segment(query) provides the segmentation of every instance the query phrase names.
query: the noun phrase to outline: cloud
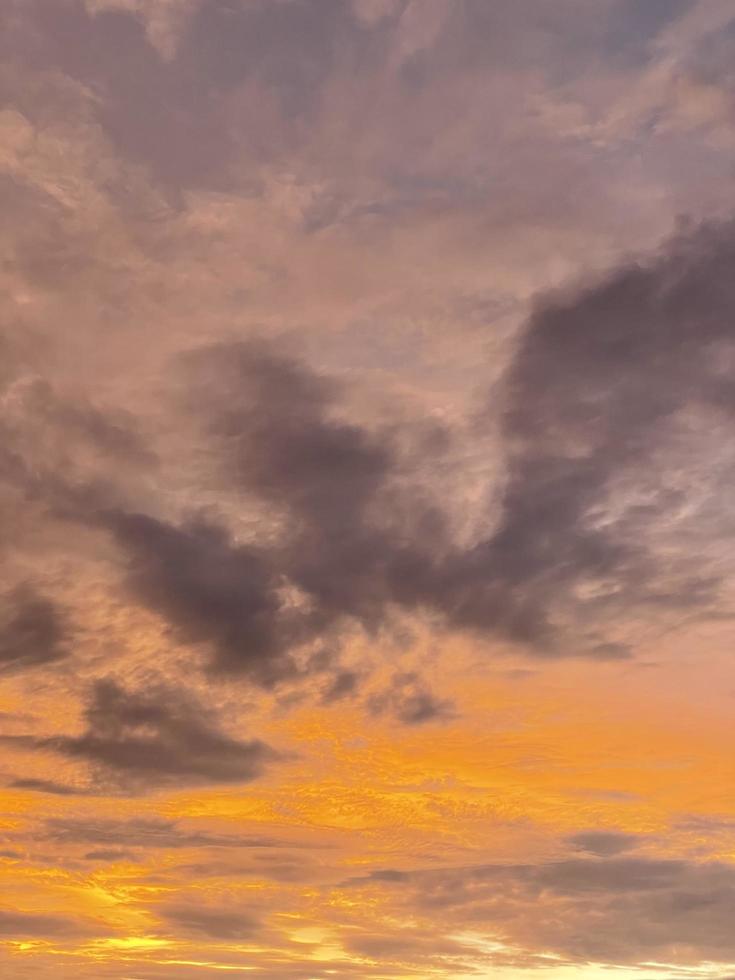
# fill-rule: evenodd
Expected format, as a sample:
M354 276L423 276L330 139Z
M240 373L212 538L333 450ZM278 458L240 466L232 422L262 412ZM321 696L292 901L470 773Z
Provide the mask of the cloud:
M432 535L433 550L440 553L446 534L444 514L415 484L403 490L400 480L410 480L412 468L447 449L447 435L440 426L412 428L400 434L410 450L403 453L393 430L371 431L340 416L342 388L335 380L313 370L306 362L264 343L240 343L218 346L191 356L191 386L206 427L212 452L220 457L222 477L240 493L266 502L284 522L284 532L269 548L270 560L286 581L299 591L306 629L316 634L353 618L369 631L383 625L393 605L415 605L422 600L421 571L432 566L425 539Z
M610 857L634 848L640 843L640 839L637 835L610 831L587 831L577 833L567 838L568 843L577 848L599 857Z
M404 724L415 725L453 716L453 706L448 700L437 698L428 688L423 680L414 671L395 674L389 686L383 691L371 696L368 702L370 710L376 714L389 713Z
M129 851L114 849L101 849L88 852L84 856L84 860L100 862L136 861L135 855Z
M576 860L563 861L539 869L535 876L537 881L559 893L572 894L591 892L600 892L604 893L646 891L669 887L686 868L681 861L626 858L616 858L603 862Z
M433 972L437 970L458 972L460 968L465 975L471 976L474 971L471 959L471 951L459 940L438 936L435 930L404 927L389 935L379 930L359 929L351 930L345 941L346 948L360 957L366 957L383 969L399 969L407 960L417 966L422 963L426 969Z
M89 791L84 788L79 788L59 783L55 781L51 780L31 778L19 778L11 781L8 785L12 788L21 789L61 796L86 795Z
M85 713L87 729L79 736L58 736L34 740L37 747L48 748L74 759L86 761L103 780L107 778L130 790L145 790L173 783L181 785L248 782L260 774L266 764L276 758L276 753L262 742L255 740L244 742L230 737L221 731L200 704L178 691L168 688L136 693L125 690L111 680L98 680L94 685Z
M718 615L724 563L707 560L727 520L719 491L735 470L735 459L720 449L712 464L718 429L730 423L735 391L728 367L735 348L729 324L735 298L727 270L735 254L733 225L724 223L682 234L645 262L625 264L591 286L538 301L480 429L499 415L508 464L494 531L467 549L453 539L448 509L423 492L415 473L432 460L441 460L452 443L451 433L437 425L430 439L418 424L370 429L340 417L340 387L298 359L262 342L219 344L189 356L189 392L226 486L245 500L260 499L282 523L282 533L266 541L238 545L225 530L203 521L174 526L146 516L111 511L101 517L128 554L130 588L141 601L166 617L183 640L210 643L216 669L247 672L266 685L296 672L291 654L297 646L354 622L370 632L387 624L396 609L437 613L448 627L511 640L542 656L584 655L599 659L620 659L631 655L619 618ZM681 476L684 466L698 466L699 498L694 500ZM690 559L695 539L706 558ZM289 588L299 601L284 604L282 596Z
M143 22L148 40L163 58L168 61L174 58L180 38L197 5L204 0L86 0L87 9L93 14L111 10L118 10L133 13Z
M591 823L645 826L663 798L715 812L721 802L668 792L675 741L661 706L707 691L708 721L688 756L711 774L728 669L715 652L732 615L733 228L726 224L685 233L637 262L618 257L657 242L679 210L708 214L732 206L732 10L720 3L555 0L555 4L473 0L6 0L0 12L1 150L0 509L3 523L0 670L10 732L3 745L38 752L39 772L13 769L10 837L34 836L33 809L43 818L34 868L9 866L8 899L45 922L56 943L1 953L3 975L59 973L180 977L241 966L257 976L487 974L494 956L446 936L474 929L522 951L547 950L577 961L696 963L732 955L732 875L729 866L646 860L648 838L591 829L556 842L569 861L439 869L448 852L478 845L500 810L514 819L495 841L500 854L548 844L547 830L525 822L584 811ZM646 706L648 781L631 774L610 731L621 712L597 719L581 768L576 748L538 750L547 727L576 729L597 702ZM258 717L298 705L282 737L304 741L304 769L240 796L233 788L277 767L274 750L225 722L226 703L245 690ZM547 666L482 720L477 706L501 699L506 655L624 661L642 637L662 667L654 673L606 665L601 694L591 665ZM77 948L59 923L59 888L67 900L150 932L151 942ZM334 864L284 853L290 842L209 822L234 811L261 814L331 841ZM478 723L474 750L457 724L432 753L418 727L448 718L447 671ZM310 942L276 941L256 919L270 911L289 929L313 914L330 931ZM408 753L359 736L377 715L412 727ZM683 832L694 853L728 853L727 826L702 823ZM508 796L492 802L472 774L486 742ZM145 806L119 796L191 786L221 789ZM666 671L666 649L687 645L691 633L658 630L709 618L705 634ZM588 759L597 744L616 755L606 775L591 780ZM325 884L359 867L364 875L344 901ZM205 824L140 818L144 812L206 812ZM540 295L524 322L529 293L581 274L583 284ZM377 784L365 787L351 763L367 756ZM237 894L259 895L258 908L238 916ZM158 931L185 939L157 956ZM527 773L546 754L553 763L541 781ZM407 871L412 853L424 855L432 871ZM400 849L401 869L373 867ZM32 696L34 718L9 715ZM576 693L562 718L569 677ZM487 677L481 660L504 659ZM104 867L140 856L139 867Z
M26 441L30 436L40 443L43 439L43 447L47 453L51 450L59 451L62 447L53 445L54 437L59 438L62 432L67 453L74 447L79 455L92 451L108 462L118 460L131 467L153 465L155 457L136 428L136 418L131 412L99 405L75 392L65 392L56 388L47 380L31 374L20 378L11 390L10 398L6 402L6 423L15 423L15 427L22 428L22 436Z
M374 882L407 882L411 880L411 873L388 868L386 869L378 869L371 871L368 875L362 876L352 877L341 883L341 887L348 887L360 884Z
M53 664L65 658L70 652L71 632L56 603L49 598L40 594L31 584L24 584L16 587L3 597L0 611L3 621L0 625L0 671L8 673Z
M313 886L326 873L332 870L325 866L322 860L313 860L302 851L295 855L282 851L257 851L247 855L247 860L241 861L233 860L233 856L229 855L227 860L210 859L183 864L176 867L175 874L198 880L211 879L225 879L233 881L240 879L266 880L288 885L303 883L308 886ZM282 846L289 847L294 846L284 841Z
M86 0L34 0L8 21L4 51L11 65L20 60L58 73L102 94L92 107L92 118L112 147L117 158L143 167L181 204L177 192L186 188L230 188L234 182L231 170L241 154L244 126L250 131L250 156L271 157L282 139L284 151L295 139L287 123L297 113L312 114L337 52L338 41L352 21L348 4L330 3L315 5L261 2L231 3L226 0ZM237 94L248 87L256 92L256 105ZM121 65L134 66L134 71L119 71Z
M282 535L240 544L229 529L210 518L194 518L180 523L103 506L80 512L77 519L110 532L125 556L125 581L132 597L166 619L181 642L208 645L214 671L243 673L265 687L303 672L294 655L303 644L326 639L354 621L369 631L383 626L394 604L421 599L412 580L429 555L389 523L391 483L402 470L390 436L376 437L362 427L336 419L338 386L271 345L239 342L192 355L189 387L206 431L208 452L218 458L219 477L228 489L250 501L259 497L286 526ZM438 510L414 500L415 530L430 533L441 519ZM340 670L336 659L310 659L311 670Z
M40 839L54 841L64 845L76 844L124 847L172 849L201 848L273 848L283 846L285 842L269 836L243 835L228 835L186 830L175 821L136 817L124 820L65 818L58 817L47 820Z
M386 18L394 16L399 12L402 5L402 0L352 0L352 5L354 14L358 21L367 26L373 27Z
M114 411L34 376L14 386L14 436L6 465L36 498L57 496L57 511L87 508L87 521L112 533L125 558L128 595L166 620L177 642L206 645L214 670L243 674L265 687L302 677L298 648L357 625L375 635L398 611L436 616L439 625L515 642L536 655L621 659L631 654L622 613L664 618L676 607L702 616L717 612L722 570L706 560L698 569L677 550L676 530L707 548L716 515L714 498L695 516L678 473L688 427L703 431L725 408L693 392L725 387L706 356L715 302L723 325L728 302L722 271L732 232L725 226L675 241L650 261L617 269L598 285L540 302L522 333L502 390L496 386L479 428L484 437L500 422L507 455L505 488L488 484L487 495L503 507L494 532L467 549L451 533L452 501L427 493L415 470L449 467L451 432L437 422L432 440L417 423L368 426L353 419L340 386L272 344L221 343L198 353L190 377L210 445L181 447L186 501L198 498L198 461L219 452L230 482L222 492L260 498L285 521L283 538L243 540L219 514L195 517L128 473L156 465L156 455L139 435L132 411ZM403 152L437 129L435 115L418 111L436 81L422 53L439 48L446 71L464 79L463 64L488 79L522 36L524 60L535 50L571 57L572 38L540 28L521 8L468 3L462 18L444 3L401 5L362 2L310 16L302 4L263 4L120 2L55 4L39 1L12 18L10 46L75 82L74 131L64 131L61 146L84 144L78 154L49 152L44 167L60 158L73 169L53 186L39 160L33 193L68 187L115 191L105 205L125 210L134 157L167 186L222 188L244 164L230 112L238 113L245 88L278 78L275 114L293 137L294 186L331 186L339 161L324 159L323 172L303 174L298 167L304 134L287 124L295 104L314 111L318 134L331 133L329 110L346 115L328 80L345 37L361 52L360 70L390 80L400 110L371 125L365 164L377 184L378 206L434 195L448 169L454 174L446 199L454 203L478 181L475 162L465 174L447 140L446 158ZM61 289L85 270L96 239L72 234L65 221L17 245L17 268L23 277ZM147 238L132 212L115 230L114 282L130 264L152 276L177 242L187 256L203 244L195 233L195 202L188 198L186 221L165 210L165 234ZM610 5L584 49L605 54L613 41L635 62L641 45L677 14L659 9L633 20ZM37 154L48 134L25 103L7 122L13 146ZM390 75L391 52L408 31L410 64L400 76ZM163 61L145 39L156 23L169 39ZM566 3L551 18L585 31ZM695 286L699 306L676 304L688 281ZM472 152L486 164L487 154L479 135ZM102 146L110 155L100 173L94 168ZM421 160L421 173L404 171L405 160ZM692 325L700 315L711 325L699 334ZM467 84L449 88L465 102ZM185 337L170 338L170 348L187 346ZM700 382L682 376L684 360ZM727 462L710 477L726 480ZM452 98L440 110L454 120ZM644 456L652 464L646 475L637 465ZM27 203L39 216L43 211L35 197ZM115 71L122 60L136 70Z
M298 640L298 624L290 625L288 612L282 615L278 575L264 552L258 548L237 545L225 529L209 522L195 521L179 526L142 514L108 511L97 517L101 524L109 529L126 554L128 588L134 597L163 616L173 626L177 639L192 643L208 642L213 653L213 665L220 669L247 672L260 683L269 686L294 669L288 655L290 643Z
M614 642L616 619L622 615L715 615L723 568L706 557L728 520L717 487L732 471L733 460L706 440L730 422L735 404L735 387L728 367L735 348L730 322L735 296L728 270L735 254L734 226L723 223L677 238L647 262L626 264L595 285L540 302L520 339L504 381L502 433L508 452L508 469L499 522L493 535L447 565L440 604L453 625L500 630L538 653L552 655L575 652L601 658L626 656L626 644ZM699 501L690 498L692 466L710 494ZM683 467L690 470L690 481L681 481ZM699 557L690 558L695 539Z
M735 253L733 225L721 223L683 234L646 261L622 266L596 284L539 301L490 405L476 422L481 433L499 416L507 463L491 532L465 546L452 535L451 503L427 491L421 473L449 458L454 436L446 426L406 422L372 427L347 419L341 385L271 342L231 342L198 349L183 359L188 423L199 425L207 461L224 494L267 515L245 541L217 514L178 518L126 509L116 473L125 459L145 468L155 461L137 436L135 422L85 403L70 403L39 382L23 388L19 418L56 419L82 444L116 460L103 479L85 464L70 481L59 458L31 486L61 519L108 532L120 548L129 597L165 619L176 641L206 647L213 671L244 675L265 688L321 670L334 685L340 673L339 638L356 625L373 635L390 625L396 612L429 613L444 627L512 641L536 656L628 657L636 617L666 623L673 615L716 616L725 612L720 595L729 567L718 545L727 522L722 495L735 463L716 433L728 425L735 399L728 363L734 349L727 316L735 301L726 271ZM9 665L57 659L66 647L50 605L44 617L32 616L32 630L47 629L46 643L24 636L22 613L10 631L6 656ZM438 702L418 691L393 713L409 723L438 713ZM338 651L328 663L302 657L303 649L318 641ZM697 471L695 494L681 472Z
M322 696L322 701L327 704L351 696L355 691L359 683L360 675L354 671L341 671L336 674L332 680L323 691Z
M51 383L26 366L18 365L3 395L0 426L8 458L1 475L32 499L46 499L58 508L64 505L63 494L81 493L85 488L111 491L116 483L125 484L125 472L135 475L155 469L156 459L137 427L138 420L133 412L94 402L82 394Z
M194 935L201 934L214 939L232 941L250 940L260 929L260 924L257 918L248 913L227 908L215 908L198 905L178 903L165 905L156 910L159 915L177 928Z
M60 916L9 909L0 909L0 935L8 939L42 939L48 937L62 937L83 935L89 932L89 928L74 919Z
M433 921L438 914L449 928L485 935L502 935L504 942L533 958L535 950L543 950L569 961L625 964L655 961L697 964L706 960L724 963L735 957L735 945L730 924L735 907L735 871L730 865L713 862L696 863L679 860L614 857L605 859L583 858L537 865L489 864L439 870L372 874L345 882L352 887L392 889L386 896L397 914Z
M698 455L711 432L729 423L735 402L735 388L727 367L735 349L729 320L735 301L728 271L735 252L733 225L723 223L681 235L646 262L623 265L595 285L540 301L520 339L502 385L502 401L489 406L487 424L499 410L508 463L498 522L492 534L465 551L452 542L446 513L419 496L414 503L414 526L391 527L391 515L402 514L395 486L405 467L390 433L371 433L334 420L335 390L325 381L276 353L246 345L221 348L208 355L206 376L219 393L210 403L212 433L242 486L282 508L290 520L288 540L274 561L319 610L324 624L349 615L368 625L385 620L392 606L436 610L450 626L509 638L544 656L580 653L601 659L627 657L627 644L615 637L616 619L622 612L665 616L668 610L714 615L722 576L717 564L688 558L694 534L706 550L716 541L717 523L727 519L719 507L718 481L726 482L735 464L728 453ZM711 488L710 496L693 501L680 477L683 464L698 466L698 478ZM423 451L441 458L448 435ZM428 535L433 546L430 558L422 544Z
M337 617L352 614L369 623L372 614L381 620L384 604L390 599L385 580L398 550L387 529L380 528L376 499L397 467L394 447L384 438L373 436L361 426L338 419L340 387L297 359L283 354L275 346L241 343L216 347L194 359L193 366L199 377L199 388L216 380L217 388L202 407L209 414L208 431L221 449L224 466L243 491L257 494L283 513L288 522L288 533L277 559L290 579L317 605L317 615L327 625Z

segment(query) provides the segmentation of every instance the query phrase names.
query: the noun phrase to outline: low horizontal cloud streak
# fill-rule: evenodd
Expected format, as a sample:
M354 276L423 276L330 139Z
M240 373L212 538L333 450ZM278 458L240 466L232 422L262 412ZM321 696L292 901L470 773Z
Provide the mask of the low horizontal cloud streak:
M403 914L437 916L459 928L492 934L501 931L506 942L526 950L542 949L573 961L625 964L647 961L729 962L735 955L735 942L729 925L735 905L735 871L727 864L660 859L614 857L602 860L581 858L540 865L482 865L432 871L400 872L383 871L345 882L350 888L388 888Z

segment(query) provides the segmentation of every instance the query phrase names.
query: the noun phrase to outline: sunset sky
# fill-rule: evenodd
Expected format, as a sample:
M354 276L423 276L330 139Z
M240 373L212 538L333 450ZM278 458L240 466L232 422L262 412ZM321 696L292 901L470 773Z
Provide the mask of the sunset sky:
M0 12L0 559L0 978L6 980L734 980L735 950L735 4L730 0L3 0Z

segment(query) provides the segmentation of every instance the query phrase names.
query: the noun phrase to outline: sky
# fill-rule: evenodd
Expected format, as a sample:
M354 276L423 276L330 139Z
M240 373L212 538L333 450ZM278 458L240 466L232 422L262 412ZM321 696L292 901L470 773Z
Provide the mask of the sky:
M733 980L735 976L735 664L733 660L735 419L735 4L721 0L4 0L0 21L0 975L8 980L479 980Z

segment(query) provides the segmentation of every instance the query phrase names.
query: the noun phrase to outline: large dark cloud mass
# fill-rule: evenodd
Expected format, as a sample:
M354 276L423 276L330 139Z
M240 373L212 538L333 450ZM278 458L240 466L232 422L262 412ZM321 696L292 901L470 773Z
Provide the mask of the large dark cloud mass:
M247 545L237 543L226 529L201 521L178 526L140 514L105 512L98 519L110 529L128 557L128 584L136 598L169 620L182 640L209 643L217 669L248 672L261 683L271 683L296 672L290 654L298 646L355 621L370 631L389 622L395 609L422 610L439 615L448 627L512 639L533 654L621 657L631 652L614 634L618 619L677 610L703 616L716 613L723 568L707 560L719 502L717 481L726 479L731 464L726 454L708 474L696 446L711 428L730 425L733 403L731 310L735 301L729 270L735 254L731 224L683 235L646 263L627 265L582 292L542 302L528 323L490 413L501 413L507 468L499 518L491 535L469 548L459 548L450 531L451 501L430 500L411 476L419 464L442 460L452 436L440 428L413 437L393 428L374 431L340 419L339 389L301 362L263 344L235 343L198 353L190 364L197 404L222 480L246 499L259 498L281 521L280 533ZM693 510L687 503L686 468L710 488ZM284 601L289 588L299 601Z
M719 613L718 596L726 566L708 558L726 520L720 488L733 468L727 452L703 464L697 444L730 425L735 394L732 376L733 227L727 223L680 236L649 261L626 265L596 285L537 305L486 418L499 414L507 464L498 518L491 534L470 547L459 547L450 530L453 501L429 496L416 473L445 459L453 437L445 427L394 426L371 428L344 419L339 385L266 342L234 342L197 351L187 358L188 413L198 419L217 480L228 493L265 507L272 518L249 541L242 541L215 515L177 521L120 507L109 481L78 472L72 487L59 471L46 482L56 513L110 533L125 557L125 580L131 596L169 622L178 641L208 647L214 669L243 673L264 686L301 674L294 653L306 644L329 641L353 623L371 632L388 624L396 610L427 611L451 628L512 639L534 654L618 657L630 653L614 632L619 619L683 609L697 616ZM20 594L7 628L1 658L8 668L58 659L65 648L57 615L49 602ZM118 423L91 409L66 407L63 411L89 444L145 462L145 452ZM51 394L38 388L23 410L37 424ZM701 493L691 501L685 471Z
M510 461L502 524L483 550L492 567L499 570L511 603L524 596L539 623L546 622L562 598L587 583L592 594L585 604L599 614L633 612L641 606L680 608L692 605L702 610L715 601L719 580L700 555L691 555L691 527L680 518L688 488L684 471L694 480L721 477L721 472L707 473L719 461L697 457L696 439L713 428L732 425L735 383L731 367L735 339L731 322L735 295L730 271L735 253L733 224L705 228L672 242L657 259L625 266L597 285L539 308L531 319L508 375L504 428ZM656 552L655 533L668 529L667 558ZM706 549L707 528L703 525L699 544ZM713 494L708 506L719 503Z
M370 631L385 625L393 606L420 604L426 587L422 570L431 563L429 544L441 544L444 522L439 510L417 499L416 510L404 528L395 519L408 506L393 485L405 465L390 434L376 435L336 417L338 387L297 360L265 344L239 343L208 350L193 357L191 370L202 386L197 404L220 479L240 496L263 501L283 526L279 534L240 544L229 530L209 518L196 518L180 524L116 508L80 513L78 518L109 531L125 555L125 581L133 597L166 619L183 642L208 644L216 670L246 673L259 684L270 685L300 672L292 655L304 643L328 640L336 630L354 621ZM330 666L324 656L310 662Z

